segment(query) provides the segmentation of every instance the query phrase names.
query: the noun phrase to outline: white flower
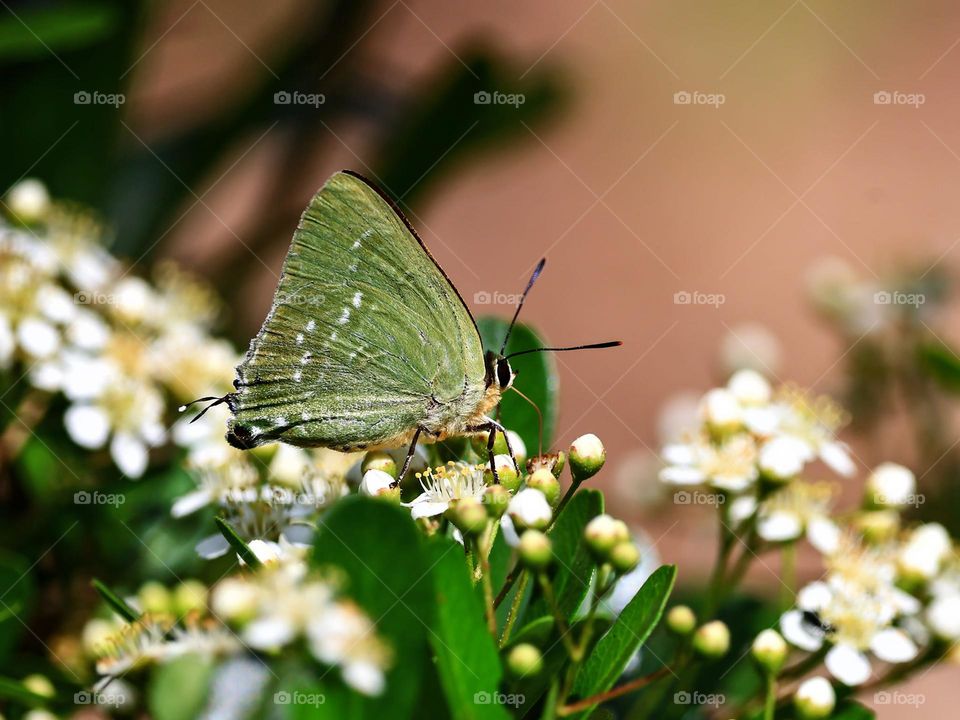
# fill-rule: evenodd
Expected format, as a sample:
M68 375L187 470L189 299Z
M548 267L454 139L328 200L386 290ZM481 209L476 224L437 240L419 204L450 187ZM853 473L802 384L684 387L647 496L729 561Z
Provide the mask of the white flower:
M847 421L847 416L839 406L826 396L815 397L790 384L779 390L775 405L778 417L776 427L776 434L793 437L806 445L808 452L808 461L818 458L834 471L843 476L850 476L854 474L856 467L845 444L838 441L835 434Z
M865 492L872 505L883 507L901 507L906 504L914 494L916 485L914 473L907 468L898 464L887 462L876 467L867 479Z
M743 407L760 406L766 405L770 401L772 394L772 389L768 381L758 371L747 369L736 371L728 382L727 388Z
M371 469L364 474L359 487L360 494L375 497L396 487L397 482L393 476L383 470Z
M46 187L41 181L33 178L25 178L9 189L5 197L5 203L15 218L24 223L31 223L41 219L47 212L51 203L50 197Z
M901 575L909 579L929 580L935 577L940 570L943 563L952 551L952 542L946 529L938 523L927 523L914 529L900 550L897 560L898 567Z
M421 494L412 501L402 505L411 508L412 518L432 517L444 513L454 501L465 498L472 498L481 501L486 487L482 466L451 462L446 466L442 466L416 474L422 489Z
M544 529L549 524L552 518L552 510L545 496L541 491L531 488L523 488L511 500L508 506L507 513L515 526L522 528Z
M834 495L834 487L828 483L812 483L794 482L778 490L762 501L758 510L757 531L760 537L770 542L785 542L795 540L805 533L813 546L823 553L832 554L837 550L841 531L829 517L829 508Z
M664 448L663 457L668 465L660 473L660 479L664 482L675 485L708 485L715 488L732 492L742 492L754 483L758 475L756 463L757 453L756 446L750 435L737 435L715 444L703 438L688 444L673 444Z
M707 392L700 401L700 414L707 425L717 432L722 433L733 431L741 426L743 419L743 408L733 393L723 388L716 388Z

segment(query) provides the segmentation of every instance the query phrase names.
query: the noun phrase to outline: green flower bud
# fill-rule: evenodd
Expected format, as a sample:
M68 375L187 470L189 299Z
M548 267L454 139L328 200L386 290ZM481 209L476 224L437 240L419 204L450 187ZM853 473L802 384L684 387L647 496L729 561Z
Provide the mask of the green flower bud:
M621 543L629 541L630 537L629 531L623 522L615 519L607 514L601 514L589 521L584 530L584 539L592 555L601 563L607 561L612 550Z
M714 659L722 657L728 652L730 644L730 635L728 627L721 621L716 620L704 624L697 629L693 638L693 646L696 652L705 657Z
M900 516L896 510L872 510L858 513L853 521L854 526L867 542L877 544L892 540L899 530L900 524Z
M534 676L540 673L543 668L543 657L539 649L530 643L519 643L509 650L506 661L507 668L512 676L519 678Z
M361 464L361 470L364 474L368 471L373 469L382 471L396 479L398 471L396 463L391 455L382 451L371 451L366 454Z
M182 617L193 611L206 612L208 589L202 582L195 580L186 580L176 587L173 593L173 602L178 616Z
M552 544L549 538L541 531L531 529L523 532L519 544L518 550L521 561L527 568L536 571L546 568L552 560Z
M158 582L154 581L150 581L141 586L137 594L137 598L141 609L144 613L160 614L170 612L172 608L172 600L170 592L165 586Z
M37 695L48 698L53 698L56 692L55 688L50 680L46 676L39 674L32 674L23 679L22 683L25 688L31 692Z
M609 557L609 562L618 574L625 574L631 571L639 564L640 558L640 552L636 545L630 541L618 543L611 551Z
M556 507L560 501L561 495L561 488L558 480L548 469L539 469L531 475L527 477L526 482L527 486L541 491L547 499L552 507Z
M570 448L568 457L572 476L576 482L581 482L595 475L603 467L606 457L604 446L595 434L587 434L575 439Z
M818 720L829 717L832 713L836 704L836 694L830 681L823 677L813 677L800 684L793 698L794 707L802 720Z
M520 486L521 478L517 473L510 456L505 454L495 456L494 461L501 485L514 494ZM488 465L484 473L485 482L489 485L494 485L494 480L493 475Z
M774 675L778 673L783 666L788 653L788 647L784 639L776 630L766 629L759 633L754 640L751 647L751 654L761 668Z
M563 470L566 465L566 455L563 451L559 451L555 454L557 458L553 466L552 471L555 477L559 478Z
M511 494L509 490L502 485L491 485L484 490L483 501L489 516L494 519L499 519L506 511L511 498Z
M480 501L472 497L468 497L457 500L447 511L447 518L466 536L478 535L486 529L489 518L486 508Z
M668 613L666 618L667 628L677 635L684 636L689 635L696 627L697 619L695 614L690 607L683 605L676 605Z
M471 436L471 445L474 451L482 460L489 460L489 454L487 446L488 438L488 434L484 433ZM493 451L493 455L509 455L506 439L502 433L497 432L495 436ZM513 436L511 436L511 442L513 442Z
M514 525L518 532L530 528L542 530L548 527L552 519L552 510L543 493L533 488L524 488L511 499L507 511Z

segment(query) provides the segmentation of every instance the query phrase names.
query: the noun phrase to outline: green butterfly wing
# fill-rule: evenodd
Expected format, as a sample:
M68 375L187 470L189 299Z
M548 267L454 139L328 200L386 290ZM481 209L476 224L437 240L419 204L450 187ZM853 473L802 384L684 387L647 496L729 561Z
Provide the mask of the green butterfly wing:
M419 427L438 435L461 431L484 397L485 367L480 334L462 298L402 215L364 179L347 171L335 174L313 198L302 217L287 255L273 306L237 371L236 392L227 399L233 413L226 438L235 446L247 448L273 441L348 450L401 445Z

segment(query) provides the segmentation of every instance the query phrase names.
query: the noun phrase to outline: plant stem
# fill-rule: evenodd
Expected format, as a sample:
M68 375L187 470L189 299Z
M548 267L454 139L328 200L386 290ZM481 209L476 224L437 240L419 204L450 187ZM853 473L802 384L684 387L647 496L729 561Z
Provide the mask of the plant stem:
M549 578L545 572L538 572L537 579L540 585L545 599L554 617L558 631L569 656L574 659L579 651L570 637L569 627L558 606L552 584Z
M501 648L505 646L508 641L514 625L518 617L523 598L530 575L526 572L523 572L507 615L505 626L499 643Z
M478 567L480 570L480 578L483 589L485 612L488 628L496 642L497 637L497 624L495 611L493 603L493 593L489 560L489 549L485 547L482 539L474 539L475 553L478 560ZM484 536L489 536L485 530Z
M562 717L586 710L600 703L608 701L642 688L664 677L671 671L665 666L650 674L635 679L608 691L583 699L571 704L567 704L560 707L557 714Z
M775 709L777 702L777 682L775 674L767 671L765 679L766 691L763 720L774 720Z

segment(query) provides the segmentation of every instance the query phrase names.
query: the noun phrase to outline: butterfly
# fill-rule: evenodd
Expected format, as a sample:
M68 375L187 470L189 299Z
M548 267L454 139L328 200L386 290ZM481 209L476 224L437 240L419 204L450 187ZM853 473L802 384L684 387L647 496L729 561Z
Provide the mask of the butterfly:
M335 173L314 196L302 216L288 252L271 309L236 372L235 392L214 400L194 421L215 404L226 403L231 412L225 440L235 448L248 449L277 441L304 447L325 447L345 452L410 447L398 477L403 479L421 439L439 441L452 436L486 433L488 450L494 447L497 432L503 433L511 459L519 473L515 454L504 427L490 415L516 377L504 350L526 296L546 263L540 260L520 300L500 351L484 351L477 325L461 295L410 224L392 201L369 181L352 171ZM511 354L549 350L613 347L619 341L567 348L537 348ZM499 479L491 451L490 462L495 481Z

